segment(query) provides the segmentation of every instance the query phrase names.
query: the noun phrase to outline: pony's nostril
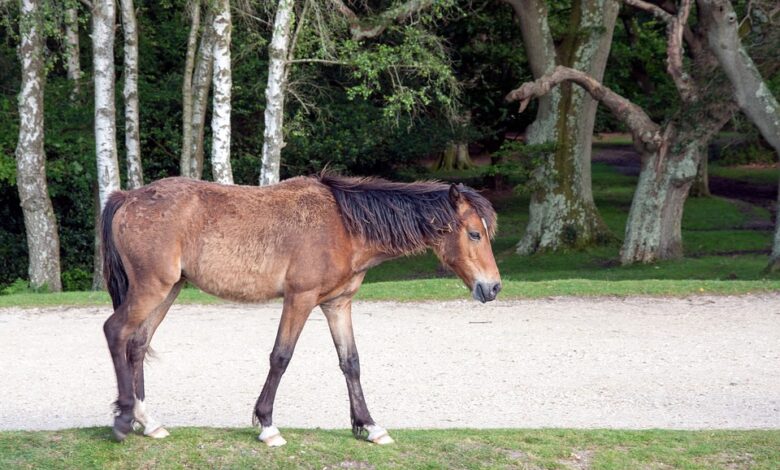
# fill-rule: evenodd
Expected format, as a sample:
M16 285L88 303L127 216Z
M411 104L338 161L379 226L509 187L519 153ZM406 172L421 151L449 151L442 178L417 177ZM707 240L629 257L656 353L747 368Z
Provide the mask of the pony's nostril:
M494 296L498 294L501 291L502 287L501 283L497 283L495 284L494 284L491 290L491 291Z

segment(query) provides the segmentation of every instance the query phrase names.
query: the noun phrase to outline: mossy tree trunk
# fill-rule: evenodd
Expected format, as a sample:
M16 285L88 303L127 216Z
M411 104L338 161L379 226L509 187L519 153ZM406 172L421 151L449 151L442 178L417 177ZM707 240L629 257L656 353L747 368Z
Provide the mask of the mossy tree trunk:
M592 195L590 162L592 137L597 102L581 89L565 84L540 99L536 120L527 130L526 139L529 144L557 143L556 148L534 173L533 192L529 209L529 221L524 235L516 247L519 254L573 247L582 247L604 242L612 237L596 208ZM556 51L547 19L547 8L542 0L506 0L516 11L532 71L536 79L552 71L558 63L585 72L600 81L603 76L619 7L619 2L611 0L582 0L573 2L568 35Z
M707 43L710 51L716 56L719 64L726 74L733 88L733 92L741 110L755 125L780 157L780 105L762 77L760 72L742 44L738 30L739 24L736 13L729 0L698 0L701 22L706 34ZM772 252L767 270L772 271L780 270L780 218L778 216ZM777 207L780 214L780 199Z
M709 181L708 166L709 156L707 152L705 152L700 159L695 179L691 187L689 195L692 197L711 197L711 192L709 186Z

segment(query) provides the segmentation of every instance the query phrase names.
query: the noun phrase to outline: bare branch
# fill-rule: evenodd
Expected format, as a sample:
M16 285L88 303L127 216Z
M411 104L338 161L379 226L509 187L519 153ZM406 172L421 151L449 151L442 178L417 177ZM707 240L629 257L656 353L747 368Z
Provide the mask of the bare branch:
M429 7L433 4L434 0L409 0L385 11L368 20L361 20L356 13L341 0L330 0L336 10L342 14L350 25L350 29L353 39L358 40L377 37L393 22L401 22L410 18L415 14Z
M659 6L642 0L624 0L624 3L639 9L652 13L653 15L667 23L673 20L673 15L667 12Z
M520 101L520 113L526 108L531 99L546 95L555 87L564 82L574 82L590 94L594 99L599 101L609 109L621 122L625 123L632 133L635 145L651 151L660 148L663 140L659 126L638 106L600 83L592 77L580 71L565 66L557 66L553 71L532 82L526 82L506 96L507 102Z
M676 16L672 17L668 23L667 54L667 71L672 78L684 102L690 102L696 99L696 93L689 76L683 69L683 37L691 6L691 0L682 0Z

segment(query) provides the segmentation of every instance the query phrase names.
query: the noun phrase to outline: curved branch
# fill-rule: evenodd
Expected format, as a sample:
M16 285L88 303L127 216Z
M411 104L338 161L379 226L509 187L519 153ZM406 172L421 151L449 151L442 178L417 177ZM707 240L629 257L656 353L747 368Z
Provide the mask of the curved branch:
M606 87L589 75L569 67L557 66L553 71L532 82L524 83L518 88L510 92L506 97L507 102L520 101L520 113L526 108L531 99L543 96L550 92L552 88L566 82L574 82L590 94L594 99L599 101L605 106L622 122L630 129L635 145L639 146L648 151L653 151L660 148L663 140L659 126L637 105Z

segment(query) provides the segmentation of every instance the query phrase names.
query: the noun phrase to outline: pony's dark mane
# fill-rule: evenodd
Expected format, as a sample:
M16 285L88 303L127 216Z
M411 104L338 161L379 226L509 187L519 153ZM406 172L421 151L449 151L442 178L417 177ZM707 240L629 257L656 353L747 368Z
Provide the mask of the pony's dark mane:
M319 181L330 189L340 209L343 221L351 235L360 236L379 249L392 255L403 255L422 251L449 232L459 230L461 222L449 195L450 184L432 181L422 181L411 183L398 183L376 178L350 178L325 173L319 176ZM496 214L490 202L471 188L458 184L459 192L486 223L488 234L492 238L496 229Z

